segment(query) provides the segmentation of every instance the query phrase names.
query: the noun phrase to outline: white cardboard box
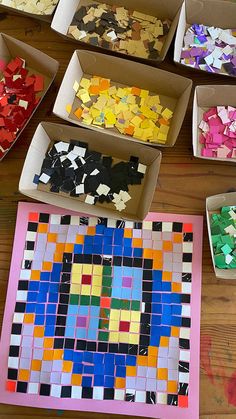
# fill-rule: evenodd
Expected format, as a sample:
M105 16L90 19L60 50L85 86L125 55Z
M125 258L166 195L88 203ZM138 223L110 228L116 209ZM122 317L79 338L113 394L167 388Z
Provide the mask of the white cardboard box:
M42 74L44 77L44 89L41 95L41 99L24 126L19 132L16 138L8 150L2 158L2 160L18 139L19 137L37 109L52 83L57 73L59 67L59 63L55 60L39 50L38 50L27 44L9 36L9 35L0 32L0 59L9 62L12 58L20 57L26 60L26 68L29 68L34 71L35 74Z
M194 156L200 158L209 160L224 161L230 163L236 163L236 160L227 158L224 159L220 158L205 157L201 156L201 150L202 146L199 141L200 132L199 125L203 117L204 112L208 110L209 108L219 106L231 106L236 107L236 85L203 85L196 87L194 95L193 108L192 130L193 140L193 150Z
M181 54L185 33L188 27L195 23L198 24L202 24L217 27L224 29L236 28L236 4L235 2L220 0L185 0L181 8L175 41L174 52L174 62L195 71L205 71L181 64ZM220 73L220 75L233 77L225 73ZM216 73L207 72L207 74L211 74L216 75Z
M136 10L142 13L151 15L163 20L168 19L172 21L171 26L166 38L162 49L159 58L155 60L144 59L137 57L136 58L147 63L151 62L154 63L159 63L164 60L174 36L178 22L179 14L183 0L147 0L125 0L104 0L106 1L96 0L102 4L105 3L111 5L122 6L130 10ZM60 0L51 25L52 29L65 36L71 41L90 47L92 46L86 43L77 41L71 36L67 35L69 27L77 10L82 6L94 4L92 0L69 0ZM106 52L113 53L113 51L105 49L101 47L96 48L102 52ZM125 58L133 58L130 56L116 51L117 54L122 56Z
M44 14L35 14L26 12L13 7L8 6L1 4L0 5L0 9L4 11L12 13L16 13L23 16L41 20L45 21L50 23L52 21L52 17L55 12L55 10L57 6L55 6L53 13L48 15Z
M236 279L236 269L220 269L215 266L214 259L214 255L212 243L211 238L210 219L210 215L215 212L219 211L223 206L236 206L236 192L232 192L232 193L221 194L213 196L208 197L206 200L206 208L207 222L209 241L212 259L214 270L216 277L224 279Z
M185 115L192 87L192 81L187 78L162 70L142 64L103 54L80 50L76 50L73 55L67 69L56 99L53 110L54 114L67 121L86 128L89 127L74 116L70 116L66 110L66 104L73 104L75 97L75 92L72 88L76 79L79 83L83 76L95 75L104 77L110 79L114 82L129 86L141 87L159 95L161 103L175 112L170 122L170 129L168 135L166 144L148 143L139 140L129 136L120 134L116 129L102 129L112 137L123 138L131 142L151 145L154 147L162 146L167 147L172 147L175 143L178 137ZM90 125L89 129L101 132L101 129L94 125Z
M141 144L131 144L123 139L115 142L111 141L109 136L103 132L96 132L66 125L55 124L47 122L42 122L38 126L33 138L26 157L19 184L19 191L23 194L37 200L71 210L93 215L111 218L122 219L128 219L142 221L146 216L150 208L155 191L160 167L161 157L161 152L145 146ZM139 157L140 163L148 166L141 185L132 185L128 188L131 199L128 203L125 211L120 212L115 209L114 204L105 204L90 205L85 203L83 198L75 198L65 194L58 194L45 190L39 189L37 184L33 182L35 174L39 175L45 155L51 142L60 140L69 142L70 139L80 140L88 143L92 150L97 151L121 160L129 161L131 155Z

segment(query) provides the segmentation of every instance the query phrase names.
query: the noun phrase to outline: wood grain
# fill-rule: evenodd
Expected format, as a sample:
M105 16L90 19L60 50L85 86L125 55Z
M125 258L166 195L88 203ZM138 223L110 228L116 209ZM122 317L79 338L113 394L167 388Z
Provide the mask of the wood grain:
M0 316L2 320L6 293L18 201L25 201L29 200L18 192L18 183L25 157L34 132L39 122L43 120L54 122L62 122L52 114L53 104L64 73L76 45L60 36L51 30L48 24L13 14L0 13L0 30L41 50L56 59L60 62L60 68L55 82L48 93L42 104L14 147L0 165ZM216 279L213 272L206 229L205 225L204 234L203 262L202 314L201 329L202 352L201 365L201 381L200 410L202 419L232 419L236 417L236 407L228 403L228 386L232 375L236 369L236 287L232 281L225 281ZM163 150L163 157L159 179L151 210L169 212L205 215L205 200L207 196L229 191L236 191L235 170L235 164L206 161L194 158L192 154L191 129L192 96L182 129L175 147ZM61 418L96 419L111 419L115 416L38 409L0 405L0 419L5 418L23 419L63 417ZM173 51L173 44L166 59L160 68L192 78L195 86L199 84L236 84L233 79L196 72L175 66L172 61Z

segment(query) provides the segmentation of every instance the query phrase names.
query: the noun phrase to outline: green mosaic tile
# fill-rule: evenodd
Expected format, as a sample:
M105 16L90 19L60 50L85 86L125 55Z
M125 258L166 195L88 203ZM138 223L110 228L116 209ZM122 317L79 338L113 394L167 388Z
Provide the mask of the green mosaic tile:
M112 291L112 289L108 287L102 287L102 296L107 297L111 297Z
M131 302L127 300L121 300L121 309L126 310L130 310Z
M108 276L103 276L102 283L103 286L111 287L112 285L112 277Z
M106 276L111 276L112 274L112 267L108 266L104 266L103 269L103 275L105 276L108 275Z
M94 296L92 296L91 299L91 305L96 306L100 306L100 297Z
M132 301L131 304L131 310L136 311L140 311L140 302L138 301Z
M77 295L71 294L70 297L69 303L72 305L78 305L79 303L79 295Z
M105 308L101 308L100 311L100 318L105 319L109 319L110 315L110 309Z
M104 332L100 331L98 334L98 341L103 341L107 342L109 339L109 334L108 332Z
M109 328L109 320L101 319L99 321L99 329L104 329L108 330Z
M80 304L83 305L90 305L90 296L82 296L84 295L80 296Z
M111 302L111 308L116 309L120 309L121 307L121 300L113 298Z

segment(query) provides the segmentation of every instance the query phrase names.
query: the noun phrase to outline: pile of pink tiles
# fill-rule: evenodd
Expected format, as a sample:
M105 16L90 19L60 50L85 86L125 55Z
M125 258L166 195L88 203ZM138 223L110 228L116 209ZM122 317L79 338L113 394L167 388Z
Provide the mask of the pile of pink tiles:
M204 112L203 117L199 125L200 130L200 134L199 141L202 146L201 153L201 157L226 159L227 158L236 158L236 108L229 106L216 106L218 107L213 107Z

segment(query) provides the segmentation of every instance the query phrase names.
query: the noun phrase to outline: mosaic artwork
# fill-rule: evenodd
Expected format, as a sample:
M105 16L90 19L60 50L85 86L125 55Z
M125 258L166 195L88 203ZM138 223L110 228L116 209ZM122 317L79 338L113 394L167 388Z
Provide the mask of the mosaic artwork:
M181 410L182 419L191 406L190 395L192 382L195 372L191 372L190 358L192 346L192 316L193 281L198 282L197 287L200 291L200 275L193 277L193 251L195 244L194 223L201 227L200 217L189 217L191 222L179 221L162 221L162 214L153 214L153 219L140 223L74 215L61 215L58 211L53 213L48 205L20 204L18 218L23 211L24 219L20 227L22 251L17 253L20 267L14 266L16 279L14 299L8 300L5 313L9 316L8 341L4 343L7 349L7 371L1 382L8 397L14 404L14 396L24 404L30 404L30 400L48 399L55 403L67 401L70 410L70 401L103 402L104 407L110 400L116 412L117 403L122 404L123 412L129 414L130 404L135 405L138 413L141 405L146 416L154 416L149 406L155 407L158 418L159 409L167 409L171 407L174 415ZM197 337L200 322L195 323ZM199 305L200 294L195 296ZM3 330L0 354L3 347ZM201 265L201 258L196 262ZM197 317L200 311L198 306Z

